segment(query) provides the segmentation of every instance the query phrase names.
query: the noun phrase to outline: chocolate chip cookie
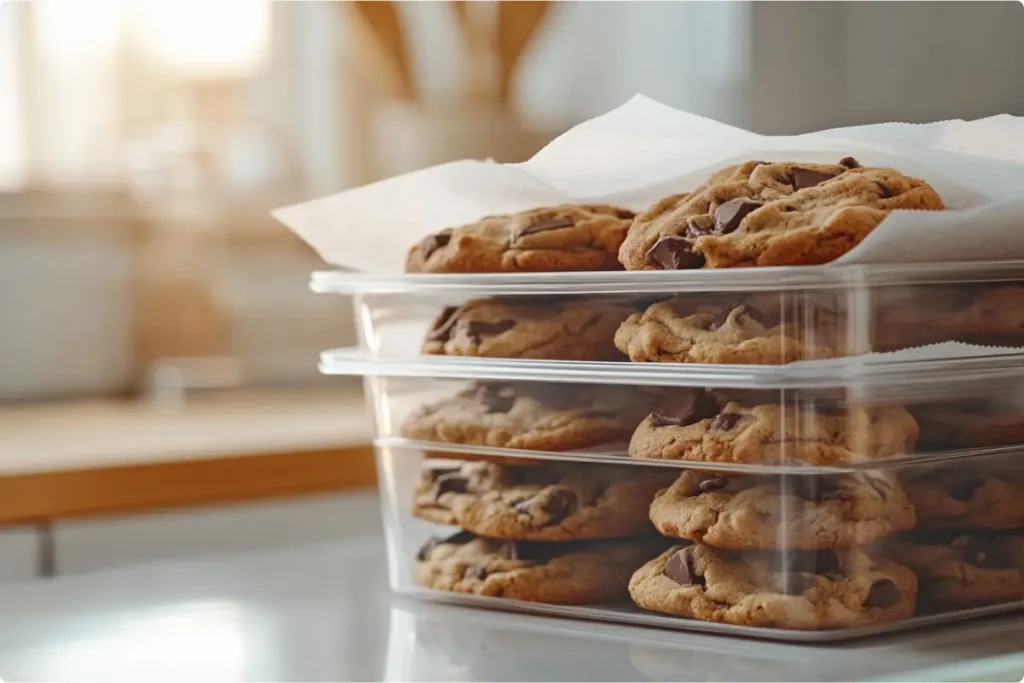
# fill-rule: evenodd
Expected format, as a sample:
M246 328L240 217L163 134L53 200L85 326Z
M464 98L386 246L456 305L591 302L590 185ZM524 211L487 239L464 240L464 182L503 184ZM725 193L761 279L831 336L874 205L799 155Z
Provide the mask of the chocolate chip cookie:
M862 167L849 156L835 165L753 161L720 171L694 192L665 198L635 220L618 254L627 270L658 270L819 264L834 260L854 248L894 209L943 210L942 198L926 183L889 168Z
M515 214L486 217L474 223L446 229L428 236L410 249L406 262L406 272L468 273L609 270L622 270L616 255L635 214L622 208L599 205L563 205L534 209Z
M425 468L414 493L413 515L435 523L455 525L486 537L542 541L561 541L628 536L653 532L648 516L648 509L655 492L672 480L673 472L662 468L622 467L554 462L536 466L509 467L490 462L470 462L459 465Z
M652 304L646 311L630 315L617 330L614 337L615 346L633 361L729 364L783 364L795 361L833 357L837 355L839 322L836 315L823 309L816 313L813 320L798 321L790 318L783 325L779 303L764 297L743 302L727 301L715 303L698 303L692 296Z
M445 308L433 322L423 345L423 353L440 355L598 361L624 359L612 341L619 324L634 310L624 305L607 302L569 301L551 298L528 303L490 299L470 301L461 306Z
M451 397L421 408L404 421L400 432L405 438L427 441L536 450L566 451L627 440L636 425L651 406L653 395L633 387L539 382L505 383L480 381Z
M923 607L969 607L1024 599L1024 531L1016 531L1003 533L972 530L940 531L929 530L915 532L887 543L886 552L894 560L909 567L917 574L920 592L919 601Z
M872 305L875 311L873 347L877 350L884 351L948 341L956 341L981 345L1017 347L1024 345L1024 287L1015 284L997 286L957 283L945 286L933 285L914 287L883 288L875 292Z
M720 550L703 545L677 545L640 568L629 582L629 593L638 606L651 610L704 620L741 625L810 630L857 627L892 622L910 617L914 612L917 584L913 571L885 559L873 559L858 549L777 552Z
M910 407L920 426L920 443L935 451L977 447L1024 444L1024 409L1002 403L979 400L966 400L952 403L932 404Z
M688 469L668 488L657 493L650 509L650 519L662 535L687 539L720 548L743 549L811 550L858 546L915 527L914 511L899 485L890 477L880 472L817 476L809 475L784 476L736 475L725 476Z
M903 477L903 483L907 496L916 508L919 526L933 528L967 528L1001 530L1024 529L1024 474L1019 465L1019 456L1015 455L995 463L990 458L962 460L946 466L924 470L918 468L908 469Z
M748 405L726 400L717 394L696 389L679 388L677 392L641 422L634 433L629 446L629 453L632 457L710 462L778 464L800 462L817 465L830 465L875 460L910 452L917 440L918 428L913 418L904 408L897 406L866 407L852 406L834 410L830 407L770 404Z
M626 599L630 574L663 545L656 539L637 539L617 541L562 543L541 543L480 538L464 531L446 539L432 539L419 551L413 570L415 580L422 586L440 590L542 603L573 605L613 602Z

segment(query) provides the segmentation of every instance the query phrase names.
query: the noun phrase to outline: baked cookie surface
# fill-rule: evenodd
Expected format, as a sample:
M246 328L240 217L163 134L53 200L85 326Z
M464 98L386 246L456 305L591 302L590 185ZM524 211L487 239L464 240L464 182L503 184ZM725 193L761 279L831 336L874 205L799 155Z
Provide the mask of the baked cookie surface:
M920 527L941 528L1012 530L1024 528L1024 473L1014 461L1017 456L1007 458L1000 458L997 464L990 458L964 460L940 467L925 469L908 469L903 478L903 486L917 513Z
M1024 531L990 532L971 530L942 531L921 530L887 542L886 551L889 557L913 570L917 574L922 606L939 608L968 607L1024 599Z
M754 298L750 300L697 303L692 296L655 303L645 310L629 315L614 334L615 346L633 361L727 364L783 364L795 361L828 358L839 355L839 320L834 313L820 311L813 321L783 321L779 304L768 297Z
M762 464L805 463L820 465L860 462L885 458L909 452L917 441L918 427L912 416L901 406L864 407L850 406L830 412L825 406L805 407L775 404L744 405L709 392L682 388L643 420L634 433L629 446L629 454L634 457L708 462Z
M655 492L672 480L673 472L660 468L622 467L554 462L536 466L505 466L490 462L471 462L458 465L425 468L414 493L413 516L441 524L455 525L485 537L542 541L562 541L599 538L610 538L654 533L647 513Z
M443 230L428 236L410 249L406 261L406 272L461 273L535 272L597 270L622 270L617 258L618 250L635 215L628 210L602 205L562 205L534 209L514 214L486 217L474 223Z
M439 355L597 361L624 359L612 341L620 323L634 310L624 305L593 301L548 299L526 303L516 298L503 301L494 299L474 300L460 306L445 308L434 321L422 347L423 353Z
M693 192L667 197L636 218L618 254L626 270L651 270L820 264L836 259L859 244L893 209L943 210L942 198L926 183L889 168L863 167L849 156L836 164L754 161L721 170Z
M642 567L630 579L629 592L635 603L645 609L703 620L740 625L810 630L867 626L905 619L913 615L918 583L912 571L885 559L873 559L858 549L784 552L719 550L703 545L676 545Z
M415 440L536 450L565 451L625 441L650 407L654 399L650 393L630 387L581 384L559 384L547 382L478 382L450 397L425 406L411 414L401 425L402 436Z
M464 531L446 539L432 539L420 550L413 568L414 579L422 586L439 590L552 604L574 605L613 602L626 599L628 582L633 571L665 545L658 539L640 539L583 543L535 543L481 538Z
M811 550L859 546L914 527L915 511L894 479L878 472L815 476L811 475L772 476L754 475L723 475L690 470L684 472L671 486L656 495L650 510L651 520L660 533L668 537L682 538L720 548L745 549Z

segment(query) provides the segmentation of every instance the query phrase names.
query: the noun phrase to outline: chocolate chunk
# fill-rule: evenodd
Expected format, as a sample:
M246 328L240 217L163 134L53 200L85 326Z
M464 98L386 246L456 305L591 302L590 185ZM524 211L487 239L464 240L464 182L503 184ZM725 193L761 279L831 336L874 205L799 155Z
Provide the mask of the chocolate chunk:
M479 580L483 580L489 575L489 571L485 566L479 565L471 565L464 570L463 579Z
M720 413L711 422L710 427L715 430L724 431L728 431L735 427L739 423L742 418L742 415L735 413Z
M445 246L451 241L451 229L446 229L428 236L421 241L419 246L423 260L426 261L436 250Z
M888 579L882 579L873 583L866 598L863 603L863 607L875 607L884 608L893 606L899 603L902 597L894 582Z
M715 478L707 479L701 482L698 486L700 493L708 493L720 490L726 488L729 483L729 479L722 477L717 477Z
M549 519L549 523L560 521L575 513L578 507L578 499L571 491L565 490L555 490L543 503L542 508L548 515Z
M761 207L764 203L744 198L738 198L726 202L718 206L714 213L715 233L722 235L731 233L737 229L744 218L753 211Z
M444 538L433 536L421 547L417 554L417 559L421 561L425 561L435 547L444 544L464 545L475 539L476 535L471 532L463 530L458 532L451 536Z
M458 473L452 473L440 476L435 480L431 495L435 500L444 494L451 492L458 493L465 493L468 489L469 480Z
M995 569L1004 568L1015 568L1016 564L1014 556L1007 548L999 546L994 540L982 537L970 541L965 548L963 555L965 562L978 567Z
M673 426L686 426L714 416L718 411L717 403L712 396L700 389L690 390L681 389L679 393L652 413L651 419L654 427Z
M893 197L894 194L890 186L884 183L879 181L875 181L876 187L877 185L879 191L880 197L884 199Z
M835 552L831 550L819 550L815 551L801 550L783 551L779 556L779 562L780 570L784 572L799 572L811 574L830 575L842 575L841 565Z
M976 489L983 485L984 481L977 478L967 477L951 482L946 491L954 498L961 501L969 501Z
M665 565L664 574L680 585L705 585L705 579L697 574L696 561L691 546L680 550L669 557Z
M434 482L441 477L446 475L455 474L460 471L460 467L456 466L428 465L423 468L422 473L424 478L431 482Z
M795 190L801 190L816 186L835 177L834 174L825 173L810 169L794 167L791 172L792 183Z
M859 168L861 165L855 158L849 156L842 158L838 164L850 169Z
M662 270L698 269L704 265L705 259L703 255L692 250L693 244L685 238L672 236L663 236L658 239L646 253L645 261L648 265L657 266Z
M683 235L690 239L695 239L704 235L711 234L715 227L713 218L707 214L691 217L686 220L687 227Z
M787 572L783 574L780 588L780 592L787 595L801 595L816 585L816 580L813 574L801 572Z
M495 322L471 321L464 326L467 335L478 344L484 336L490 336L499 334L507 331L515 327L516 322L512 320L503 320Z
M488 413L506 413L513 407L515 400L515 393L510 387L499 385L481 385L476 392L476 399L482 403L486 408Z
M434 320L427 335L427 339L433 341L447 341L450 337L451 329L456 321L455 314L459 308L454 306L448 306L443 309Z
M566 216L542 216L530 224L520 229L517 234L518 237L575 226L575 221L572 217Z

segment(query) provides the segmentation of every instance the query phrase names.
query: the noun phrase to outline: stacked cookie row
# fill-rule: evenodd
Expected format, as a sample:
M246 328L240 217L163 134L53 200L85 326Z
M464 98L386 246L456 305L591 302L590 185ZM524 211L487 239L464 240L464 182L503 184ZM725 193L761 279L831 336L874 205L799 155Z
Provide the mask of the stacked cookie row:
M1024 599L1024 472L1016 455L1006 457L969 459L935 468L911 470L904 477L904 485L915 505L919 521L917 529L888 544L886 549L891 557L913 569L918 575L922 606L932 610L955 609Z
M894 479L876 472L854 474L774 476L686 471L674 484L656 495L649 514L661 534L683 540L641 568L630 581L630 594L637 605L647 609L697 619L742 625L805 629L846 628L885 623L910 617L914 611L918 583L912 571L864 547L915 525L914 509Z
M555 604L588 604L607 603L625 599L627 582L635 569L666 545L652 533L646 510L655 493L671 479L671 472L659 468L615 467L556 462L524 465L499 464L487 461L460 463L428 461L413 496L412 515L428 521L461 528L460 532L446 538L434 538L418 551L413 574L420 585L441 590Z
M902 484L892 470L834 474L741 474L719 465L803 465L809 468L880 461L912 451L920 439L940 447L981 445L997 432L1012 443L1024 443L1024 414L1003 419L980 407L993 429L944 418L941 407L917 412L897 405L857 406L839 396L520 381L478 381L407 416L400 429L430 456L413 496L412 515L461 530L430 541L416 555L412 572L418 584L440 590L555 604L607 604L630 599L641 608L705 621L793 629L825 629L879 624L909 618L917 605L942 608L1009 599L1022 584L1021 517L994 526L991 496L1019 486L1008 472L995 473L965 494L951 524L939 521L950 502L931 491L945 479L916 469ZM752 162L718 171L694 191L668 197L638 216L617 207L594 205L546 207L443 230L411 248L407 261L408 272L447 273L692 269L827 263L853 248L893 209L943 209L942 201L929 185L890 169L864 168L848 157L835 165ZM608 294L597 297L523 296L472 300L439 312L421 345L424 354L574 361L615 361L761 365L841 356L867 350L847 326L841 295L802 293L703 293L645 298ZM949 297L911 294L912 305L880 295L872 303L871 349L884 350L948 339L979 341L1024 339L1024 287L998 285ZM636 459L700 462L704 472L648 463L647 467L550 459L568 451L622 453ZM999 582L1001 593L955 601L947 581L965 585L972 575ZM523 455L468 455L474 446L520 449Z
M836 164L752 161L718 170L701 185L664 198L639 215L619 207L590 205L544 207L516 214L487 217L470 224L445 229L424 239L409 250L406 261L407 272L454 273L609 270L665 270L821 264L835 259L856 246L894 210L944 210L942 199L928 183L888 168L864 167L848 156Z
M926 612L1024 599L1024 479L999 477L994 470L968 484L961 467L933 476L904 477L909 497L894 476L876 471L829 475L769 476L553 462L519 466L483 461L460 463L450 461L428 461L414 494L413 515L432 522L462 527L457 535L430 540L417 554L413 575L421 585L440 590L554 604L609 604L629 596L641 608L685 617L741 625L795 629L845 628L886 623L910 617L917 607ZM652 535L651 523L665 538Z

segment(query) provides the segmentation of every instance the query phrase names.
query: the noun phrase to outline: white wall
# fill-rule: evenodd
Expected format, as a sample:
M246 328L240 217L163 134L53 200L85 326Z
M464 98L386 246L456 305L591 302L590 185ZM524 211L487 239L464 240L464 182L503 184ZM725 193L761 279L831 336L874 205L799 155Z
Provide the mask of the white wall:
M785 133L887 120L923 121L954 117L971 118L1005 112L1024 114L1024 7L1018 2L810 2L708 3L596 2L561 3L526 57L517 99L531 118L553 125L571 123L606 111L640 91L674 106L767 133Z
M35 238L0 232L0 399L26 399L73 393L100 393L119 390L129 381L131 369L130 251L116 240L87 242L82 240Z

